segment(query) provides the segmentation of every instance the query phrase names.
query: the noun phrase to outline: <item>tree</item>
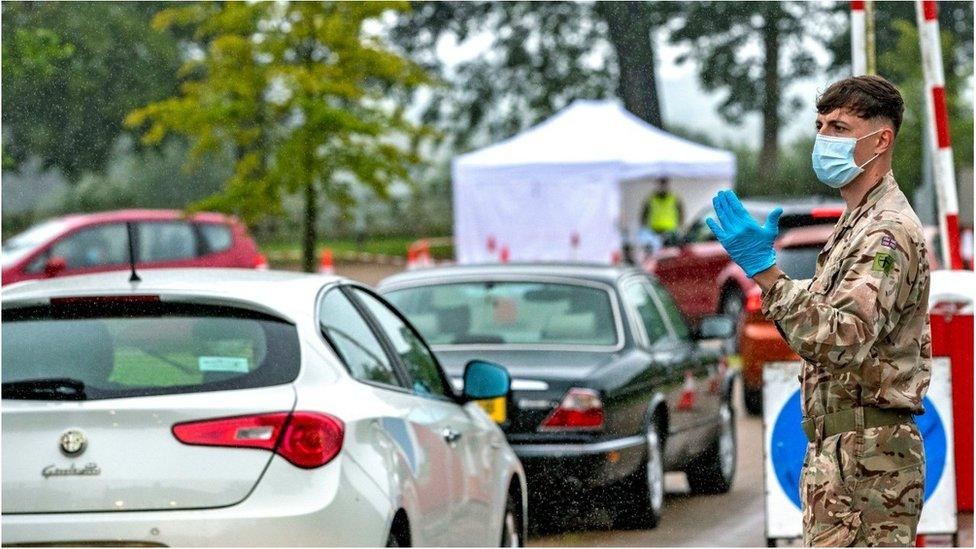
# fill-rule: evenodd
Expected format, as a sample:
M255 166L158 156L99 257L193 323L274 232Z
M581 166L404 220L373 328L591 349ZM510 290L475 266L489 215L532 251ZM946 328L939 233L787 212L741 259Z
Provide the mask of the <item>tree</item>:
M822 7L815 3L766 1L762 2L692 2L684 5L681 24L670 36L671 43L689 45L689 53L678 60L682 63L692 59L697 61L701 85L708 91L726 91L726 97L719 107L719 114L730 123L739 124L747 113L760 113L762 118L762 146L759 159L759 178L773 180L778 170L778 142L784 107L799 108L799 98L786 98L789 85L796 80L813 75L818 65L803 40L811 38L823 40L816 29L827 27Z
M104 169L115 141L123 131L123 118L134 107L168 96L176 90L180 53L178 43L172 35L152 32L147 23L160 8L158 3L118 2L114 3L12 2L2 4L2 90L2 107L4 167L15 169L30 156L38 156L44 168L59 168L72 181L78 180L85 171L100 171Z
M910 197L922 180L923 154L925 145L923 141L924 103L924 87L918 31L914 22L903 19L896 19L891 22L893 32L898 35L898 40L878 56L878 72L897 83L906 103L905 115L897 139L892 168L902 188ZM962 166L973 166L974 129L972 105L967 105L960 92L966 86L967 75L948 69L945 74L946 107L948 111L949 129L952 142L954 159L957 169ZM942 47L944 52L956 51L960 40L954 32L941 32ZM972 76L972 64L968 72Z
M954 49L943 51L949 61L949 70L958 73L964 73L972 70L974 21L973 3L968 1L941 1L937 3L940 30L952 34ZM901 21L912 26L917 26L915 2L891 1L881 1L874 2L875 36L875 50L880 61L880 57L898 48L903 36ZM832 10L840 16L840 20L846 22L827 44L828 51L832 54L833 60L830 66L830 72L835 75L849 75L851 68L851 34L849 24L849 2L837 2Z
M453 140L452 147L464 150L473 144L503 139L552 115L575 99L602 99L613 95L614 89L630 111L656 126L664 127L656 89L654 45L650 34L675 8L669 2L446 2L412 1L412 11L399 17L390 34L392 41L446 83L423 98L423 120L434 124ZM450 64L439 57L438 46L451 43L460 44L470 40L469 44L484 42L485 52Z
M154 144L170 133L185 135L192 140L191 162L207 152L230 147L236 158L235 171L222 192L195 205L232 212L250 220L281 209L282 195L301 192L304 202L303 264L306 271L315 270L315 245L321 195L343 208L353 204L352 187L364 184L383 198L390 182L407 176L407 166L419 161L417 155L394 142L397 137L412 142L423 132L405 119L402 108L389 100L427 81L421 68L390 51L378 37L368 33L364 26L400 5L388 3L329 2L231 3L196 4L172 8L160 13L153 22L158 28L187 27L194 29L194 39L204 51L184 64L182 72L189 76L177 95L134 111L126 121L133 126L145 125L144 141Z

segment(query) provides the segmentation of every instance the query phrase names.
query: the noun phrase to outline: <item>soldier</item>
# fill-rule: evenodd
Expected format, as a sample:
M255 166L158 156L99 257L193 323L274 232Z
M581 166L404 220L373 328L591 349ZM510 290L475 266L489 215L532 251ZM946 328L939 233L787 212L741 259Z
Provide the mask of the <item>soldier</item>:
M787 343L803 358L801 385L804 430L809 441L800 483L805 544L817 546L913 546L923 499L925 457L922 439L912 415L923 413L922 400L930 380L931 351L928 315L929 269L921 224L890 170L894 143L905 107L898 91L886 80L877 76L859 76L834 83L817 99L817 134L811 161L819 181L838 190L848 206L819 256L813 280L792 280L776 267L773 246L781 209L773 210L762 227L750 217L732 191L722 191L712 201L721 224L706 220L730 255L762 289L762 312L775 322Z

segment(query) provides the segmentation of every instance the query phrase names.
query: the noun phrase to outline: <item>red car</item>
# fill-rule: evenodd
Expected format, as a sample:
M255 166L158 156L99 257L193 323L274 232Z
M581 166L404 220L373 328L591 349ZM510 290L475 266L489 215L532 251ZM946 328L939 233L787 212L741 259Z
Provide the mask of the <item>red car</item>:
M696 323L702 316L719 313L740 316L753 283L731 259L705 223L706 217L715 215L711 208L707 208L698 215L683 236L677 239L676 245L663 248L649 258L644 264L644 269L653 274L664 284L676 301L680 309L692 323ZM781 203L746 200L742 203L752 216L762 223L775 207L780 206L784 211L779 223L781 238L792 229L817 225L833 226L843 213L844 203Z
M234 218L215 213L200 213L188 216L176 210L122 210L65 216L42 222L9 239L2 247L2 284L35 279L129 269L129 255L127 223L132 223L138 269L196 267L267 268L267 263L243 224Z

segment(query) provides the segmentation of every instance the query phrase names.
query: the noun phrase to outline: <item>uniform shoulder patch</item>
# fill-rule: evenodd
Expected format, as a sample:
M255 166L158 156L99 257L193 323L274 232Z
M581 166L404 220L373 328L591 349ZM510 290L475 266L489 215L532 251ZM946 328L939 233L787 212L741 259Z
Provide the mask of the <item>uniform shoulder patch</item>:
M897 249L897 244L894 238L890 236L886 235L881 239L881 245L889 248L893 250Z
M881 272L888 276L895 265L895 260L892 254L887 252L877 252L874 257L871 270L877 272Z

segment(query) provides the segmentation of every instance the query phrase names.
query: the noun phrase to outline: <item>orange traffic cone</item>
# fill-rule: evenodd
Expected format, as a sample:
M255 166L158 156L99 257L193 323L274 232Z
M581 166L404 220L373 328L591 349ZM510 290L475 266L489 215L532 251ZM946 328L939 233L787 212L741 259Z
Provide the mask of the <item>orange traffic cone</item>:
M429 249L429 241L422 239L411 244L408 249L407 260L407 269L411 270L419 268L428 267L433 265Z
M685 374L685 378L679 402L677 405L677 410L690 410L694 408L695 402L695 386L693 372L687 371Z
M333 263L333 256L332 252L330 248L324 248L321 253L320 264L318 272L321 274L335 274Z

